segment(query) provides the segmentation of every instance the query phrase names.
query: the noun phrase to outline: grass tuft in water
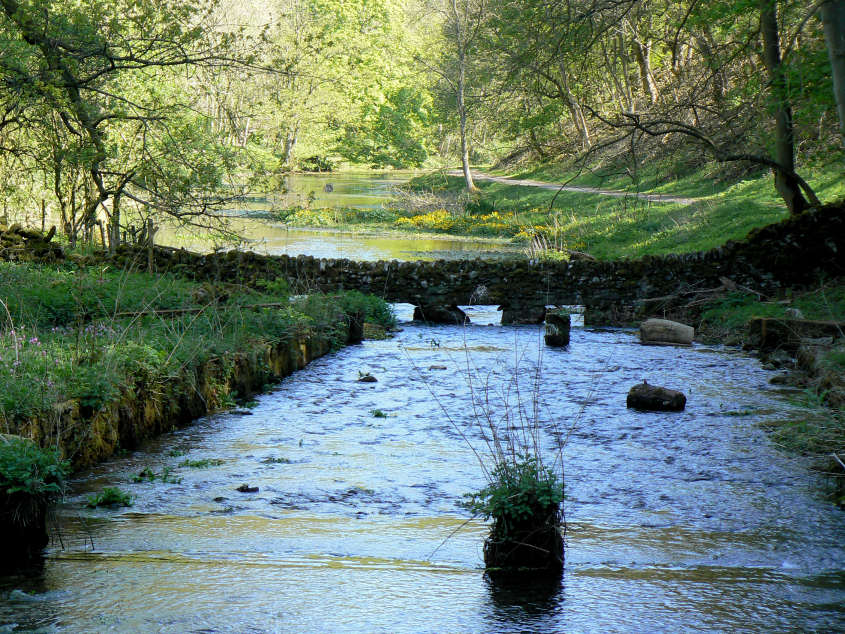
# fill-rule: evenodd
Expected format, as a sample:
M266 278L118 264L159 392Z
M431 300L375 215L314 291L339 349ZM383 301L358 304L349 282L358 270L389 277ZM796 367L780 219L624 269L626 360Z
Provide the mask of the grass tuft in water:
M210 459L206 459L194 460L186 459L179 464L180 467L185 467L193 469L203 469L224 464L225 460L221 459L208 458Z
M106 487L98 494L89 496L85 505L90 508L107 507L113 508L120 507L129 507L133 504L131 495L115 487Z

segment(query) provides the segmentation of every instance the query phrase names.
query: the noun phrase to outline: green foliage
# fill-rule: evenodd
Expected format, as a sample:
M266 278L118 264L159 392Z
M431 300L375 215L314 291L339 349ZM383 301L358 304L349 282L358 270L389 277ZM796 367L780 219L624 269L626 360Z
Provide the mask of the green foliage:
M61 458L56 450L42 449L27 439L0 434L0 499L24 496L47 502L54 500L63 494L65 481L69 471L69 463Z
M159 280L144 274L95 269L72 270L25 264L0 263L0 297L7 301L12 319L0 318L0 426L14 432L27 418L40 417L52 425L56 416L55 404L77 401L83 418L89 418L120 396L143 384L152 394L175 375L215 358L230 373L232 354L260 354L265 348L306 334L327 337L337 346L345 344L344 314L363 314L367 320L390 325L396 322L386 302L356 292L325 296L313 293L290 304L288 282L278 279L266 282L260 293L240 288L228 290L223 301L209 304L207 286L166 277ZM222 382L216 394L218 407L235 405L234 397ZM152 314L152 310L175 307L200 310L166 316ZM251 308L256 304L281 304L277 307ZM89 321L91 317L112 314L112 318ZM115 317L116 307L130 314ZM69 324L58 321L61 315L69 316ZM70 297L73 310L63 311Z
M172 471L170 467L164 467L161 473L156 473L149 467L145 467L142 471L135 475L132 480L137 483L148 482L153 482L157 480L161 481L163 483L176 484L181 483L181 478L172 475Z
M328 157L315 155L299 161L299 168L304 171L309 172L330 172L334 170L335 165Z
M203 469L224 464L225 461L221 459L217 459L209 458L210 459L190 460L185 460L178 465L181 467L187 467L193 469Z
M422 166L429 156L431 137L428 129L432 123L429 96L419 87L403 86L388 93L383 103L366 105L359 119L347 125L344 136L340 140L336 149L339 154L352 162L370 164L373 168L390 167L397 168Z
M332 296L345 313L350 315L363 314L365 322L372 322L387 328L393 328L396 324L396 318L392 306L380 298L373 295L364 294L358 291L345 291L345 292Z
M563 483L553 470L544 468L534 456L519 456L511 460L505 459L500 460L494 465L488 485L479 492L469 495L465 505L472 512L494 521L493 534L496 539L505 540L523 530L526 525L542 526L550 521L554 523L560 519L560 507L563 501Z
M472 215L477 215L490 214L496 210L496 208L493 200L482 195L475 195L472 199L465 204L465 212Z
M371 410L371 413L374 418L387 418L387 414L381 410L379 409L373 409L375 410Z
M291 464L292 461L290 459L282 457L268 457L260 461L264 464Z
M794 294L790 292L791 297L772 301L764 301L755 295L738 291L729 292L723 297L709 302L702 313L701 322L708 329L726 330L741 333L752 317L785 318L787 308L797 309L806 319L831 320L845 320L845 285L838 283L824 283L814 289Z
M274 297L280 302L288 299L290 295L290 284L286 278L278 277L273 280L259 280L257 283L258 288L260 288L264 294Z
M129 507L133 504L131 495L115 487L106 487L98 494L87 497L86 506L90 508L107 507L113 508L120 507Z

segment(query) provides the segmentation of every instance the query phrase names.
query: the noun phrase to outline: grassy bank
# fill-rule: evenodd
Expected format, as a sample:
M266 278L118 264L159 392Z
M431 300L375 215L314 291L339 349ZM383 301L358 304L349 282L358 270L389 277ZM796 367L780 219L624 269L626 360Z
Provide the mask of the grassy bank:
M168 385L213 359L232 370L234 355L258 354L267 348L306 337L318 337L334 349L346 342L346 315L363 314L367 320L389 325L393 317L382 301L356 293L308 296L291 300L284 280L268 281L259 292L232 285L198 284L167 275L156 276L95 266L13 264L0 261L0 433L22 434L37 420L42 430L71 406L79 409L78 420L91 421L128 391L142 388L149 394L165 393ZM231 405L235 397L221 380L220 389L208 394L208 410ZM53 429L52 436L37 439L44 445L59 444L59 436L68 430ZM79 430L74 437L85 438L86 430Z
M615 197L594 193L563 191L477 180L478 195L465 195L463 178L439 171L417 177L409 184L410 193L400 194L389 208L375 210L294 208L278 212L281 219L292 226L326 227L500 238L528 244L538 233L555 248L585 251L602 260L704 250L744 237L750 230L785 218L786 210L774 189L771 175L765 171L737 171L737 167L700 162L696 156L684 161L678 159L648 162L632 173L630 166L618 162L592 166L590 170L577 170L571 165L556 163L537 164L489 172L495 175L627 192L629 196ZM845 197L840 157L834 157L828 163L811 166L803 172L824 202ZM637 193L672 195L694 199L691 204L654 202L638 197Z
M727 241L741 239L752 229L786 218L786 210L775 192L770 174L761 172L740 176L726 174L714 164L684 168L672 163L656 163L642 168L635 184L621 165L611 165L591 171L575 172L569 165L549 164L515 170L490 172L500 176L528 179L629 192L630 196L622 198L598 194L550 190L478 180L476 184L481 192L475 207L498 212L496 229L502 234L525 240L540 232L561 246L587 252L601 259L698 251L710 249ZM808 170L807 175L823 202L845 197L845 186L840 162L833 161ZM458 231L472 231L475 224L490 228L485 213L450 213L448 217L441 213L435 218L418 217L417 225L428 229L433 221L445 230L454 225ZM437 173L415 179L411 184L417 190L427 192L457 193L464 187L463 178ZM636 197L636 193L662 194L694 198L692 204L653 202Z
M764 352L761 359L768 368L786 370L787 374L776 375L775 381L792 387L795 391L790 398L800 409L800 414L769 423L767 427L774 442L788 451L813 457L818 470L831 476L833 500L845 507L845 468L840 461L845 461L845 333L840 332L838 337L809 340L794 355L778 350ZM785 292L782 297L764 300L754 295L736 292L711 302L704 307L699 326L700 336L707 341L732 344L746 344L750 336L748 322L755 317L782 319L801 317L805 319L845 322L845 281L832 279L810 290Z

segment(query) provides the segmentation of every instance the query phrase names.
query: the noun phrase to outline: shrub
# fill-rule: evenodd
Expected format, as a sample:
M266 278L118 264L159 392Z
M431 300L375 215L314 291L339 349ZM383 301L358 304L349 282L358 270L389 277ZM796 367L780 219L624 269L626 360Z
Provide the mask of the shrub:
M4 503L0 506L11 510L25 522L27 516L25 510L28 505L52 502L63 494L65 479L69 471L69 464L60 458L59 453L54 450L40 448L31 441L21 437L0 434L0 499Z
M131 495L115 487L105 487L98 495L89 496L85 505L90 508L107 507L127 507L132 506L132 499Z
M484 489L470 496L466 505L471 511L493 520L491 532L485 543L485 559L488 569L527 570L561 570L563 563L563 542L559 530L563 497L563 482L553 470L542 467L536 457L525 455L497 461L490 475L489 483Z
M46 517L48 506L63 494L65 479L69 471L69 464L62 460L57 451L40 448L31 441L17 436L0 435L0 539L4 544L4 556L0 562L0 568L12 568L36 558L49 540L46 528Z
M344 312L350 315L363 314L365 322L371 322L389 328L396 327L396 318L392 307L382 299L373 295L367 295L357 291L348 291L334 296Z

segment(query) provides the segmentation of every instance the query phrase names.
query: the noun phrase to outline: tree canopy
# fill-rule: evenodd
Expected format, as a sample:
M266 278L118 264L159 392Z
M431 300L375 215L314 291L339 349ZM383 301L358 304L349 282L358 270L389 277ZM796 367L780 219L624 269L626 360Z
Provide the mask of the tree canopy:
M209 223L214 209L248 188L268 187L274 176L297 168L329 168L338 163L397 168L460 161L472 189L470 163L530 156L537 160L586 159L600 152L628 153L632 172L650 156L692 143L715 160L773 170L777 191L793 214L818 203L811 184L801 176L804 163L828 156L841 161L845 111L845 0L820 0L810 5L782 0L735 0L713 4L696 0L437 0L264 0L250 4L223 0L0 0L0 173L4 210L39 207L55 214L71 240L92 235L97 225L116 243L139 217L169 217L184 222Z

